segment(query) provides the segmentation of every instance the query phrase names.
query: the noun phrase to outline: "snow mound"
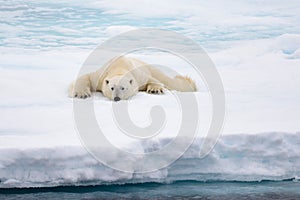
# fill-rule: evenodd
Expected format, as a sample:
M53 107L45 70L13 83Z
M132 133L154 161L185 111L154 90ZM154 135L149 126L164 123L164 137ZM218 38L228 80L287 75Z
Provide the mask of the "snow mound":
M210 181L247 181L278 180L289 179L300 176L300 133L278 133L274 132L251 135L242 134L236 135L226 135L221 137L218 143L210 154L203 159L199 159L199 150L203 139L198 138L184 155L170 166L166 168L150 173L126 173L114 170L98 162L80 146L69 146L53 148L34 148L25 150L8 148L0 149L0 188L23 187L46 187L66 185L120 184L131 183L160 182L166 183L181 180ZM168 138L146 143L140 142L131 143L134 146L142 146L145 152L152 150L167 142ZM113 158L117 163L119 161L117 156Z

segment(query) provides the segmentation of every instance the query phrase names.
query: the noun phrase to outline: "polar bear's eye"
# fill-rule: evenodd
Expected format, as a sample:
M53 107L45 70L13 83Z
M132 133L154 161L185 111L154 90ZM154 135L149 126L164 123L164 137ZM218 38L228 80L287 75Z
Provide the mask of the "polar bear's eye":
M122 87L121 86L121 90L124 90L126 88Z
M114 87L111 87L112 92L114 89Z
M109 81L107 80L105 80L107 85L108 83L109 85Z

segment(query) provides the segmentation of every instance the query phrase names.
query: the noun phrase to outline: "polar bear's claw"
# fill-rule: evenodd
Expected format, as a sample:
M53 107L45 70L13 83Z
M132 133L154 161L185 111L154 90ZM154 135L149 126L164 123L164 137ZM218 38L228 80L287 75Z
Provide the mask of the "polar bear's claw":
M148 85L146 92L150 94L163 94L164 92L164 88L162 86L156 85Z
M71 97L79 98L83 98L83 99L87 98L91 96L91 92L89 88L72 88L70 89L71 91L69 95Z

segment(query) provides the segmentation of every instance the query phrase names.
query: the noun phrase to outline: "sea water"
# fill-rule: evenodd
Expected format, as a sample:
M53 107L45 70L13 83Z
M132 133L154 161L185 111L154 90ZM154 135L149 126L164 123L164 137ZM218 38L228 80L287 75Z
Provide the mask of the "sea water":
M286 180L275 182L271 181L253 182L205 182L183 181L170 184L149 183L139 184L110 185L92 186L77 186L46 188L24 189L16 189L6 190L0 189L0 198L29 200L30 199L110 199L222 199L226 200L229 199L300 199L300 190L299 192L300 183L292 180Z

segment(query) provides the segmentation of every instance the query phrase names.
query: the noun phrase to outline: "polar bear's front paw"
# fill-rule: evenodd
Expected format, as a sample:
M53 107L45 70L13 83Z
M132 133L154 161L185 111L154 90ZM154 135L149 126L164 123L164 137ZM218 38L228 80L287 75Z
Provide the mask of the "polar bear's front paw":
M147 88L146 92L150 94L163 94L164 92L164 87L160 85L148 85Z
M91 92L89 87L85 88L74 88L73 91L72 91L70 96L74 98L74 97L77 98L86 98L91 96Z
M75 92L75 96L74 97L80 98L84 98L84 99L88 97L91 97L91 92L88 90L90 89L83 91L79 91Z

